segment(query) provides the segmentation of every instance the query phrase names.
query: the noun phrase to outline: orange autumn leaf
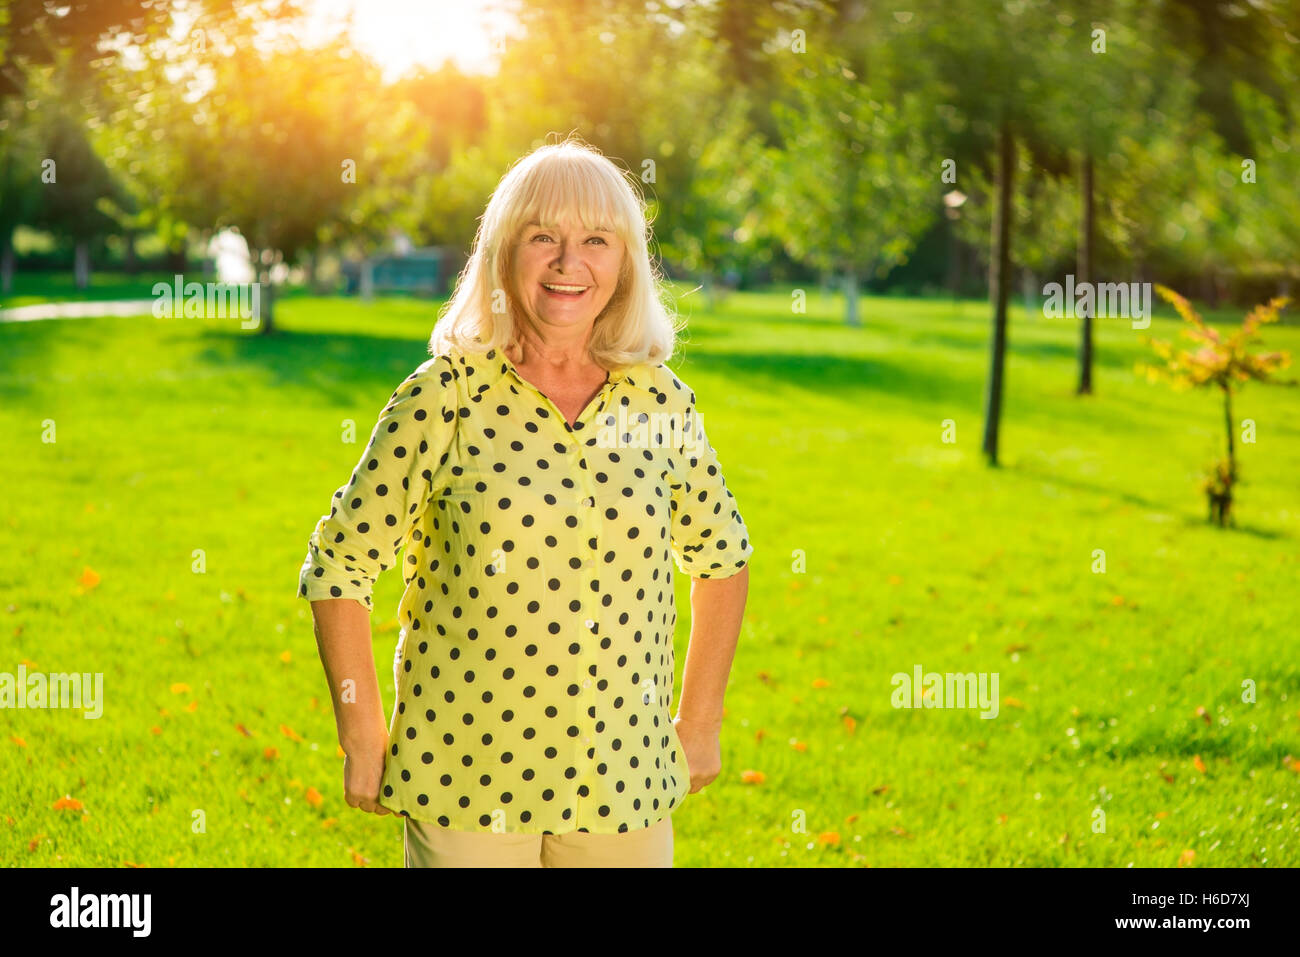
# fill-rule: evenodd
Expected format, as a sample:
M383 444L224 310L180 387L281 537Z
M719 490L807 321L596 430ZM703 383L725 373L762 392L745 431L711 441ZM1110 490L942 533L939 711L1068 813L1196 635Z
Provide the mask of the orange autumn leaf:
M285 736L297 742L300 742L304 739L292 729L285 724L281 724L279 730Z
M823 678L816 678L812 683L813 688L824 688L830 685L829 681Z
M832 845L839 845L840 841L840 836L838 832L823 832L818 837L818 842L823 844Z
M1009 821L1009 817L1006 813L1001 813L998 818L999 824L1004 825Z
M1111 598L1111 603L1116 606L1122 606L1125 604L1125 600L1121 595L1116 595Z
M186 706L186 711L192 713L196 711L198 707L198 703L196 699Z
M185 694L191 691L190 686L187 684L178 682L171 685L170 688L171 693L176 694Z
M871 790L873 795L878 796L883 794L889 791L889 785L882 785Z
M279 754L278 749L271 747L267 747L264 751L264 758L271 760L278 758Z
M16 746L24 748L28 746L24 739L16 735L11 735L10 739Z
M911 834L901 827L897 826L891 827L891 832L900 837L911 837Z
M279 658L283 663L290 663L292 658L291 652L290 650L286 650L280 653Z
M246 737L253 737L253 734L241 723L237 723L235 726L236 730Z
M760 727L755 734L755 741L761 741L766 735L766 731Z
M336 818L325 818L321 823L322 828L327 829L337 825L338 821Z
M150 865L137 863L128 860L123 862L124 866L136 869L148 868Z
M751 784L762 784L765 780L765 773L755 770L743 770L741 774L741 779L742 783Z
M79 584L84 591L88 591L96 587L101 581L101 576L88 566L85 566L82 574L79 579Z
M1008 696L1003 698L1003 703L1005 706L1023 709L1025 704L1015 697Z
M35 670L39 668L35 662L28 659L20 659L19 664L30 670Z
M1294 759L1291 755L1287 755L1283 760L1284 766L1295 772L1300 773L1300 759Z
M359 853L353 849L349 848L353 861L356 866L363 867L369 863L368 859L364 857Z
M162 731L161 727L155 725L150 728L151 733L155 735L161 735Z
M70 796L66 795L60 798L52 805L53 809L60 810L81 810L85 807L79 800L70 798Z
M1199 754L1193 756L1193 763L1196 770L1203 774L1206 773L1206 766L1201 758Z
M1156 813L1155 817L1158 819L1163 819L1168 817L1169 812L1165 811L1161 811Z
M845 820L845 824L851 824L858 820L860 815L855 813L848 816Z
M40 843L45 839L46 835L42 834L38 834L29 841L28 848L29 853L35 852Z
M1190 866L1195 857L1195 851L1191 849L1186 849L1181 854L1178 861L1178 867L1183 867Z
M845 715L842 720L844 726L849 734L855 733L857 725L856 719L849 715Z
M305 800L313 807L320 807L323 802L323 798L319 791L313 787L308 787L305 794Z
M1197 716L1202 718L1207 725L1212 725L1212 719L1207 709L1203 706L1198 706L1195 712Z
M794 749L802 753L807 751L807 743L792 739L790 743Z
M771 682L771 676L769 672L765 671L759 671L758 674L758 678L765 683Z

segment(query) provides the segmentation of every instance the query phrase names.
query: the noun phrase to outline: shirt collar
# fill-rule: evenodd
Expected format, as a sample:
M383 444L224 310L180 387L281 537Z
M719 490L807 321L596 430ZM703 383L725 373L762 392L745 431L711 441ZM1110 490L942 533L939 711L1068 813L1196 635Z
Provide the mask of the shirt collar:
M495 384L501 379L512 375L522 380L510 359L500 350L493 348L482 354L460 355L458 362L463 367L474 367L476 374L483 376L477 383ZM648 362L640 362L620 369L608 371L608 388L621 383L649 394L653 379L654 365Z

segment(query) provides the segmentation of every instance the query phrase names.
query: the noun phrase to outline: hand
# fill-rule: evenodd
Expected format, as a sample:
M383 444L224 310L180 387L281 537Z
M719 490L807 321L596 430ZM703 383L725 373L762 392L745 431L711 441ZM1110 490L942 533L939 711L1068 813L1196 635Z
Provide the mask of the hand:
M393 813L378 802L385 764L385 756L387 748L387 736L372 743L345 754L344 763L344 791L346 803L365 812L384 815Z
M690 793L696 793L717 778L721 770L720 735L721 723L703 723L675 717L673 721L690 774Z

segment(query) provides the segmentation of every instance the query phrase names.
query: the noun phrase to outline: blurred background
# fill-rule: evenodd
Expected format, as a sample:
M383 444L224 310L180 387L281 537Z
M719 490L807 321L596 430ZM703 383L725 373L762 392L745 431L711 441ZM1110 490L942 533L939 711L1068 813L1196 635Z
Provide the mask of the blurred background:
M756 547L749 607L729 693L723 776L675 813L679 865L1294 865L1300 776L1296 581L1300 549L1300 406L1290 357L1300 345L1293 295L1300 272L1300 9L1284 0L781 0L429 0L0 0L0 483L0 671L103 673L104 716L0 709L0 863L13 864L401 865L400 834L342 804L333 717L296 576L312 526L352 467L390 391L419 363L495 183L522 154L574 132L631 173L649 202L657 258L686 329L672 366L694 389ZM925 670L1001 675L999 716L895 706L891 676ZM260 322L181 308L185 283L259 282ZM397 636L397 577L378 583L374 619L376 660L386 662ZM1105 305L1071 292L1113 283ZM690 620L683 611L676 640L680 667Z

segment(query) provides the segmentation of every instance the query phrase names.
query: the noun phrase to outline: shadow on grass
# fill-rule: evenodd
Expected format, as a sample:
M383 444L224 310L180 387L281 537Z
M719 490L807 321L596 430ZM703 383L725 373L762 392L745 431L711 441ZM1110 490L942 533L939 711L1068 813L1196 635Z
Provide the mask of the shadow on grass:
M429 356L426 338L400 338L349 333L310 333L281 328L268 335L208 330L199 335L202 347L195 357L198 361L227 366L243 365L260 369L277 389L301 389L311 393L321 401L343 406L355 405L359 396L393 390Z
M955 409L977 409L982 401L982 385L978 377L949 374L940 377L915 364L878 356L859 357L820 353L765 352L759 353L739 352L707 347L696 349L687 344L681 361L673 360L670 364L688 384L696 370L745 384L747 388L765 392L793 388L820 394L849 398L885 394L907 402L937 403Z
M1119 500L1150 511L1168 515L1181 520L1183 527L1189 529L1216 528L1207 521L1170 508L1168 504L1153 501L1125 490L1053 473L1033 467L1021 465L1004 466L1005 473L1049 482L1077 490ZM1228 533L1235 533L1265 540L1280 540L1293 537L1284 531L1249 525L1236 525L1219 530Z

